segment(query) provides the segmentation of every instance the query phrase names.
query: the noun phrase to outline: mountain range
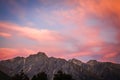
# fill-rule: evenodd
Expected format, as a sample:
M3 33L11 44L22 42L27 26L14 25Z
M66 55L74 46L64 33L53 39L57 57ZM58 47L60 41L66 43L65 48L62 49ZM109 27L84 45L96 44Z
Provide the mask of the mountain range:
M69 60L61 59L62 58L49 57L43 52L38 52L37 54L31 55L25 58L23 57L17 57L12 59L4 60L0 61L0 80L9 80L7 79L2 79L6 76L13 76L18 73L22 70L23 70L26 75L28 75L29 78L32 78L34 74L35 75L40 72L44 72L48 75L48 79L51 80L53 80L54 74L58 71L60 70L67 74L71 74L74 79L77 80L120 80L120 64L108 62L100 62L95 60L91 60L86 63L83 62L74 58Z

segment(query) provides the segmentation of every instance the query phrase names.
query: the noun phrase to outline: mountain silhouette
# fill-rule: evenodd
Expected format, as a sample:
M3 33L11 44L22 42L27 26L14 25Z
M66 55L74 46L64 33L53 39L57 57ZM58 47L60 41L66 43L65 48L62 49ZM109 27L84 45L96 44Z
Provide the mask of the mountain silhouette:
M55 74L60 70L65 73L67 74L71 74L74 80L120 80L120 64L117 64L109 62L99 62L95 60L91 60L86 63L84 63L81 61L74 58L67 61L67 60L59 58L49 57L43 52L38 52L37 54L31 55L25 58L23 57L17 57L12 59L6 60L4 60L0 61L0 72L1 72L9 76L14 76L14 75L19 73L22 69L24 73L27 74L28 77L31 78L35 75L39 73L39 72L43 72L47 73L48 77L49 80L53 80L54 74Z

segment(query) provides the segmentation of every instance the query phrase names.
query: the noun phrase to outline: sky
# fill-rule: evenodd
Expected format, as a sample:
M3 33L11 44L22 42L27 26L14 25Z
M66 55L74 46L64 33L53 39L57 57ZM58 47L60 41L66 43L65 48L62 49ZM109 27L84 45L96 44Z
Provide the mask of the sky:
M12 58L18 56L23 56L25 57L31 54L35 54L40 51L40 52L44 52L49 56L53 56L53 57L69 59L75 58L85 62L92 59L92 60L96 60L105 62L107 61L116 63L120 63L120 0L0 0L0 60L4 60Z

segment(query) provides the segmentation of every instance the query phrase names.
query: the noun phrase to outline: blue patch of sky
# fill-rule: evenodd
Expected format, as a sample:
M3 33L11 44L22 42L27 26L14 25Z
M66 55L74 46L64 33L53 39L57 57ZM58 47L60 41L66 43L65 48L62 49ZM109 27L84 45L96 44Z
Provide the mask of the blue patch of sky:
M5 4L2 0L0 3L0 21L4 21L8 22L17 23L21 24L21 21L20 21L18 16L14 14L11 13L11 11L12 7L7 3Z
M52 10L65 9L63 10L67 9L70 9L74 7L76 7L77 4L71 5L69 5L69 6L65 4L66 0L46 0L45 2L41 0L40 3L41 1L42 7L43 8L48 11L51 10Z
M8 5L6 5L2 2L0 2L0 21L12 21L10 22L17 20L16 16L14 16L14 15L10 13L10 9Z
M63 28L61 27L66 27L59 22L56 20L59 20L59 18L54 16L53 13L52 15L50 11L46 11L42 12L41 13L39 12L40 13L33 12L29 13L31 14L26 15L26 21L31 22L35 25L33 26L39 29L43 29L56 30L63 30ZM24 25L26 23L25 21ZM45 15L46 15L46 16L45 17ZM52 16L52 17L51 18L51 16Z
M16 14L11 13L12 8L13 10L15 6L16 5L10 5L9 0L8 2L4 1L0 1L0 21L5 21L14 23L18 24L22 26L26 25L27 20L29 22L31 22L36 25L34 26L41 29L60 30L62 30L65 29L61 27L65 27L65 26L58 22L53 21L53 24L55 25L50 25L46 22L46 18L45 20L43 16L42 18L42 14L37 14L35 11L36 8L40 8L44 10L46 15L46 13L51 16L50 13L53 10L60 10L61 8L64 9L69 9L74 6L69 7L71 6L66 6L64 3L65 0L50 0L52 1L47 0L47 2L37 1L32 0L28 1L25 3L21 0L16 0L16 2L17 6L21 7L19 8L24 10L22 11L25 11L25 15L24 17L26 21L25 21L21 19L20 19L19 15L20 13L17 14L17 11ZM17 7L16 8L14 9L17 9ZM41 17L38 17L39 16Z
M9 1L2 1L4 0L0 1L0 21L4 21L16 23L22 25L25 23L19 18L19 14L21 14L16 12L16 14L13 14L12 11L13 9L17 9L16 5L13 4L12 6ZM32 9L36 7L37 4L38 6L38 2L36 2L33 0L29 1L26 3L24 3L20 0L16 0L16 2L17 6L21 7L19 8L25 10L26 14L26 15L30 13L30 12L27 11L32 11Z

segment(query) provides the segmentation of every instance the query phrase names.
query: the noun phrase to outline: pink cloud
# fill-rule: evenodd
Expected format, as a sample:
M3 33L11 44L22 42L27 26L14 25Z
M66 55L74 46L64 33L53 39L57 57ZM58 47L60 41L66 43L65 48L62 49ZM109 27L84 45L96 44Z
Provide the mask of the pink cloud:
M63 36L58 33L58 32L50 30L44 29L39 29L27 27L21 26L15 24L4 22L0 22L0 28L4 31L8 31L14 33L18 33L15 35L17 35L27 38L38 41L39 42L43 42L50 41L48 42L53 41L51 42L55 41L53 42L64 40Z
M0 60L5 59L11 58L15 55L17 54L15 53L18 53L16 49L6 48L0 48L0 53L1 57L0 55Z
M0 36L7 38L11 37L12 35L8 33L0 32Z
M89 51L83 51L79 52L73 53L69 55L66 55L66 57L70 59L76 57L89 56L93 54Z
M0 55L0 60L4 60L13 58L19 56L27 56L31 54L36 53L34 50L23 48L18 49L20 48L0 48L0 53L1 57Z
M61 17L61 22L66 25L68 26L69 25L69 28L73 28L71 29L73 30L68 33L74 38L72 39L76 39L76 41L79 41L75 43L79 46L78 47L92 48L96 47L100 47L101 49L96 54L92 53L94 51L91 51L91 56L93 55L97 55L107 56L107 54L109 59L113 56L117 57L115 56L117 55L113 54L117 52L118 55L120 55L119 53L120 51L116 49L119 49L119 46L115 45L120 43L120 39L119 37L120 31L119 31L120 26L119 22L120 18L120 7L119 5L120 1L118 0L113 1L105 0L95 1L97 0L88 1L90 0L83 1L85 0L76 0L74 1L68 1L68 5L70 2L74 4L79 3L74 8L66 10L58 10L53 12L53 14L54 14ZM90 23L93 25L87 25L86 21L90 19L90 20L94 19L98 20L98 23L92 24L94 23ZM110 48L110 43L112 46L112 48ZM70 26L69 24L73 25L74 26ZM85 52L87 50L86 48ZM79 51L81 51L80 49ZM104 34L101 34L102 33ZM107 48L104 48L105 47Z
M2 31L3 32L6 33L7 31L12 34L9 35L16 35L20 37L24 37L28 39L30 39L34 41L36 41L40 44L37 46L36 46L35 50L23 50L28 53L32 53L36 50L37 51L41 50L48 53L49 56L53 55L54 56L59 57L70 58L84 56L89 56L100 55L101 57L100 61L101 60L108 61L108 60L115 61L110 59L119 56L120 48L119 43L120 45L120 22L119 24L120 18L120 7L119 5L120 1L118 0L113 0L115 1L109 0L83 0L71 0L69 1L65 1L64 5L65 4L67 6L74 6L73 8L67 9L54 10L50 12L51 16L47 15L42 16L45 18L48 24L52 25L56 23L56 22L65 26L63 31L60 32L46 29L38 29L33 27L16 25L16 24L5 22L0 22L0 27ZM89 22L93 19L98 20L98 22ZM8 36L8 34L3 34L2 32L2 35L0 33L1 36ZM97 49L96 48L96 47L100 49L99 50ZM41 13L44 14L44 12ZM88 20L89 23L87 23Z
M116 63L117 61L119 64L120 61L119 60L120 54L118 52L114 51L113 53L104 54L102 58L99 60L104 61Z
M39 45L34 46L36 47L32 46L32 45L30 46L34 48L32 49L23 49L22 47L18 47L21 49L14 49L17 51L13 52L9 52L12 50L8 49L8 52L9 50L8 54L10 53L12 54L7 56L7 54L5 53L2 53L3 56L5 54L6 56L7 57L2 56L1 59L5 59L19 55L22 56L20 55L24 56L28 56L26 55L37 53L37 51L42 51L47 53L49 57L50 56L52 56L53 55L57 57L60 57L61 55L62 53L62 55L66 52L68 51L64 48L62 44L64 44L66 42L67 38L68 37L64 38L64 35L62 35L59 33L55 31L43 29L39 29L27 27L17 25L12 23L4 22L0 22L0 27L2 31L11 33L11 35L21 37L27 38L29 41L29 39L34 41L39 43L37 44ZM13 44L14 48L16 45ZM6 52L6 48L5 50L1 50L4 51Z
M111 58L116 57L117 53L110 53L106 55L105 54L104 58Z

